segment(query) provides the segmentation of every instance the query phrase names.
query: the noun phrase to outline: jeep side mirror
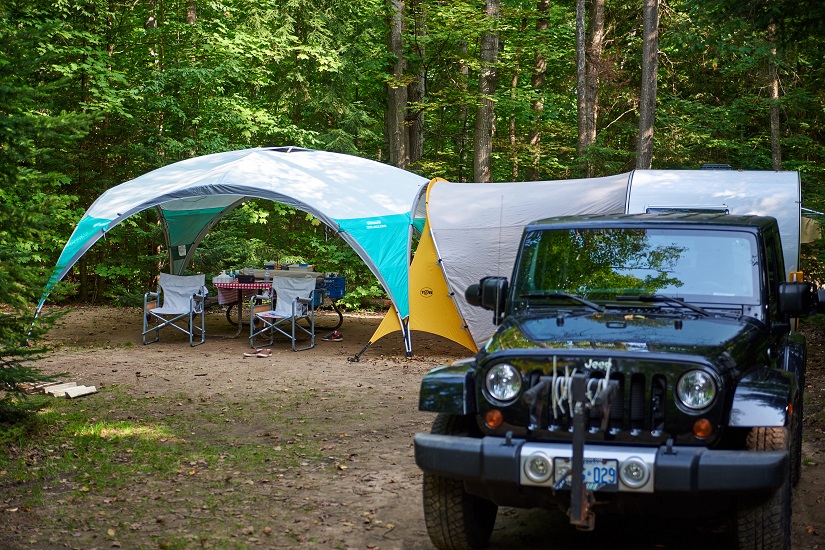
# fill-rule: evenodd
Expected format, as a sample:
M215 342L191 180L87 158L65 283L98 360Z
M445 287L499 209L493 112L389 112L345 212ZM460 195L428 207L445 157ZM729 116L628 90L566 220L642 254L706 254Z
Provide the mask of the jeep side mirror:
M485 277L477 284L470 285L465 292L465 297L468 303L494 312L493 324L499 324L505 308L508 289L508 280L504 277Z
M808 282L783 282L779 284L778 309L781 314L785 314L791 317L798 317L808 315L812 313L825 311L825 292L822 290L817 290L815 284Z

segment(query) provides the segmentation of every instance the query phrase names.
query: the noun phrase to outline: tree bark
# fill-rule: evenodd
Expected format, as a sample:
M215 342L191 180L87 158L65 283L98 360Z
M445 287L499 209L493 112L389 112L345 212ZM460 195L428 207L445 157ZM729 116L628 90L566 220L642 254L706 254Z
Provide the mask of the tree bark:
M636 169L650 169L652 165L654 125L655 115L658 66L658 0L644 0L643 21L642 81L640 90L638 143Z
M485 12L490 29L482 33L481 40L479 89L480 101L477 111L474 135L474 182L492 182L492 151L495 114L493 100L496 82L496 66L498 47L498 35L496 27L500 11L500 0L485 0Z
M776 61L777 50L775 44L776 25L772 22L768 28L768 38L771 45L771 57L769 61L769 82L770 104L770 119L771 151L772 165L773 169L778 171L782 169L781 138L780 116L779 105L779 82L778 69Z
M531 79L531 87L535 98L531 103L531 109L534 117L533 126L528 135L528 145L532 159L531 164L526 168L525 178L528 182L540 179L540 171L541 151L540 146L541 138L542 116L544 108L543 91L546 81L547 60L543 52L540 48L534 56L534 67ZM536 33L543 36L549 27L549 23L546 17L550 4L549 0L538 0L536 9L538 15L536 23Z
M601 63L604 33L604 0L592 0L591 13L588 37L588 45L586 49L585 82L585 128L584 145L585 151L596 142L599 103L598 91L599 87L599 73L601 69ZM586 169L586 175L591 178L594 174L594 167L592 162L587 162Z
M195 24L197 16L197 4L195 0L190 0L188 4L186 18L186 24L193 25Z
M511 155L511 160L512 164L511 171L511 177L512 181L519 181L519 165L518 142L516 118L514 115L511 115L509 121L509 136ZM513 74L510 86L510 98L515 103L518 84L518 74L517 72Z
M423 156L424 142L424 114L423 105L425 94L425 75L423 61L425 53L425 46L427 33L424 6L424 2L420 0L410 0L410 10L412 14L412 20L415 28L414 33L416 40L413 46L415 53L417 70L414 78L407 87L408 99L406 120L408 132L409 154L409 168L416 168Z
M458 153L459 163L458 176L457 181L466 183L467 179L468 155L468 131L469 109L467 103L461 102L458 107L459 111L460 131L458 139ZM458 72L459 86L462 92L462 97L466 98L469 85L469 68L466 62L468 51L468 46L466 41L459 41L458 45L458 49L461 54L460 60L458 64Z
M395 60L391 69L392 79L388 86L388 95L387 110L385 122L390 164L406 169L409 163L409 156L408 133L405 127L405 117L408 99L406 86L401 84L406 67L403 45L403 40L405 4L404 0L391 0L391 16L388 46L390 53Z
M578 127L577 152L579 158L583 160L586 150L585 138L586 134L586 107L585 103L586 91L585 79L586 75L585 26L585 0L576 0L576 69L577 123Z

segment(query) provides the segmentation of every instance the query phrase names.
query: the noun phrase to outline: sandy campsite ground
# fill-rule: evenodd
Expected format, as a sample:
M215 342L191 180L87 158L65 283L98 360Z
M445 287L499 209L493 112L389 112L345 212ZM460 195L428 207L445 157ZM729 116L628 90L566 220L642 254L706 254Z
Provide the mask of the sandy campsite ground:
M116 391L159 403L154 417L137 420L156 423L174 417L195 419L189 428L191 438L218 431L237 448L249 445L275 454L302 447L303 442L321 450L323 459L304 461L283 470L258 472L247 479L233 479L231 473L211 471L193 460L190 473L203 468L199 476L225 476L222 494L193 485L185 503L167 486L150 478L131 485L115 498L79 499L59 497L83 481L63 478L63 490L45 486L43 504L24 511L16 507L20 492L12 480L0 478L0 548L160 548L165 530L196 547L231 548L242 547L390 548L429 549L421 505L421 473L413 461L412 434L428 431L434 415L417 411L419 381L430 368L468 354L461 346L427 334L415 334L415 357L408 361L399 335L389 335L373 345L358 362L347 361L363 348L380 321L380 315L347 315L340 329L345 339L339 342L318 341L315 349L294 353L285 342L276 342L269 358L246 358L248 339L236 338L220 309L207 314L207 343L191 349L183 335L162 331L160 343L145 346L140 343L140 312L134 309L76 308L48 336L55 350L37 363L45 373L68 372L67 380L97 387L100 392L73 400L78 408L92 400L112 400ZM712 532L642 519L629 521L599 517L596 532L585 536L571 531L557 513L501 509L490 548L664 548L727 547L730 540ZM809 328L809 378L807 387L803 477L794 497L794 549L825 548L825 442L823 438L825 390L825 335ZM75 513L76 522L54 521L58 506L62 518ZM112 418L129 418L129 411L109 410ZM154 522L137 513L152 505ZM221 497L220 506L210 507L203 503ZM318 323L334 325L336 319L327 316ZM189 475L180 482L193 484L197 476ZM214 535L215 524L226 533ZM282 424L273 423L273 410Z

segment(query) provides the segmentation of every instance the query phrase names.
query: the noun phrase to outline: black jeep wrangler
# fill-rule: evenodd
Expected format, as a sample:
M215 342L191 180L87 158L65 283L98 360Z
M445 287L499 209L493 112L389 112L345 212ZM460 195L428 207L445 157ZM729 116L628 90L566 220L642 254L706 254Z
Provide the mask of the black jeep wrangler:
M481 548L488 542L499 507L561 507L577 529L593 530L596 512L657 514L661 509L682 517L725 514L735 525L739 548L790 548L792 487L799 480L801 465L801 423L806 357L806 340L793 330L798 317L822 310L825 294L793 272L788 283L779 232L775 218L707 213L668 213L631 215L563 217L538 221L526 227L511 279L488 276L466 290L467 301L492 311L498 329L476 356L431 370L422 380L419 409L439 413L429 434L415 434L415 460L424 473L424 510L429 536L437 548Z

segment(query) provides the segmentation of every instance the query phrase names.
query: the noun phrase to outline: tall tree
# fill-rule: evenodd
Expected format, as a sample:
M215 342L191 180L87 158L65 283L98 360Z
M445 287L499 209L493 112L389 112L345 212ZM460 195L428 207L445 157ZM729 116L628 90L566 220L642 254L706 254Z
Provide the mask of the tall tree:
M586 56L585 25L586 17L585 0L576 0L575 7L575 18L576 40L575 52L576 66L576 86L577 120L578 135L577 142L577 154L580 159L584 158L586 151L587 121L586 104Z
M650 169L652 165L653 151L653 140L656 103L658 68L658 17L659 5L658 0L644 0L643 19L643 42L641 86L639 104L639 124L636 169Z
M391 78L388 84L388 95L386 121L386 134L388 139L389 155L389 163L400 168L407 168L410 159L409 154L409 134L405 125L408 98L407 87L404 83L406 64L403 39L405 16L405 2L401 0L390 0L390 28L388 46L393 62L391 70Z
M547 59L539 41L536 46L533 71L531 77L531 86L534 97L531 103L531 109L535 117L527 138L527 144L530 150L531 161L526 170L526 180L531 181L538 180L540 176L540 170L541 150L540 146L541 138L541 116L544 110L544 87L546 83ZM547 15L549 8L549 0L538 0L536 7L537 16L536 21L536 32L539 37L545 34L549 27L549 22Z
M775 22L771 22L768 27L768 41L770 45L770 56L768 62L768 83L770 102L770 120L771 152L772 168L778 171L782 169L781 136L779 105L779 74L777 65L776 30Z
M599 77L602 64L602 58L605 18L604 7L604 0L591 0L591 16L589 21L586 54L584 115L585 123L584 147L588 148L596 142L599 105ZM594 175L594 167L592 162L588 160L586 174L589 178Z
M413 28L412 53L414 73L409 76L406 123L408 131L409 155L409 164L411 168L418 167L424 153L424 96L426 88L426 79L424 60L426 52L426 37L427 31L425 5L424 0L410 0L410 9Z
M479 104L477 110L474 134L474 161L473 165L474 181L479 182L492 182L492 157L495 116L494 97L496 85L496 66L499 42L497 25L500 15L500 0L485 0L485 17L487 21L487 28L482 32L480 51L480 69L478 89L479 93Z

